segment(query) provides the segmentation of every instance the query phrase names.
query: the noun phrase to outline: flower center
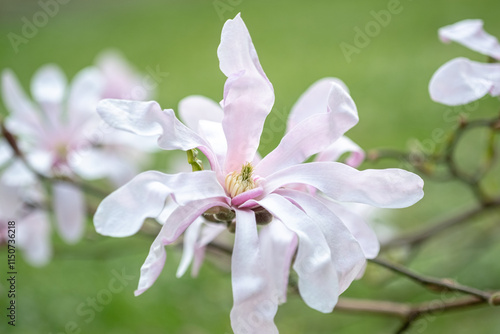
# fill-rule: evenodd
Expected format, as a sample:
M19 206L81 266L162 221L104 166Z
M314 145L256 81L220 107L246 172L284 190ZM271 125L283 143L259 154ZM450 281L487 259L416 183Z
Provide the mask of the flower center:
M225 184L226 190L232 198L242 193L255 188L257 186L253 177L253 166L248 162L242 166L241 171L238 173L234 171L228 174L225 179Z

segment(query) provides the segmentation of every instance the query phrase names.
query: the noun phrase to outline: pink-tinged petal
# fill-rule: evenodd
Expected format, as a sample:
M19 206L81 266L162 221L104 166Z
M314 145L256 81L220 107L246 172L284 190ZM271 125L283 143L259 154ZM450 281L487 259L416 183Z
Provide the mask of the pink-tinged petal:
M29 135L33 135L33 132L40 132L41 118L37 109L26 95L15 75L10 69L5 69L2 73L2 99L5 106L10 113L10 115L6 120L6 125L9 130L14 133L17 134L21 133Z
M479 99L488 93L493 96L500 96L500 64L494 63L480 63L464 58L456 58L441 66L434 74L429 84L429 92L432 100L447 105L453 106L466 104Z
M0 183L11 186L26 186L34 184L37 182L37 178L35 174L30 170L26 166L24 162L17 158L13 158L10 164L5 168L0 176Z
M257 197L263 194L263 188L259 186L259 187L246 191L236 196L231 199L231 204L234 206L238 206L244 203L249 200Z
M228 148L225 166L226 172L237 170L246 162L252 161L257 150L265 119L271 110L274 103L274 91L260 64L249 33L239 14L232 20L228 20L223 27L218 53L221 70L228 78L225 84L223 101L224 117L222 123L228 144Z
M272 194L257 202L268 211L276 218L280 220L285 226L296 234L298 238L298 249L293 267L299 277L298 285L300 294L307 305L312 308L324 313L331 312L337 302L339 293L338 276L333 262L332 262L330 249L323 233L315 221L299 208L286 199L276 194Z
M176 240L186 229L192 223L205 211L215 206L225 205L221 199L214 199L210 198L191 202L174 210L163 226L160 232L151 246L150 251L142 267L138 287L134 294L138 296L151 287L158 277L162 270L166 259L166 252L164 246L170 244Z
M180 100L178 110L180 118L185 124L193 130L198 133L199 122L203 120L221 123L223 118L223 111L219 104L212 100L203 96L193 95Z
M53 105L57 105L61 104L65 96L67 84L66 76L58 66L50 64L51 65L46 65L40 68L34 75L31 82L31 90L33 97L39 104L43 105L48 104Z
M54 212L59 233L64 240L69 243L76 243L83 235L85 224L85 203L83 194L79 188L71 183L63 182L55 182L52 187Z
M203 223L203 218L199 217L187 228L184 234L183 243L183 248L181 260L176 274L178 278L183 276L187 270L192 261L194 257L197 242L200 232L201 227Z
M49 220L45 211L36 210L23 217L22 220L18 227L18 232L16 235L19 246L22 250L26 261L32 265L38 267L42 266L48 263L52 256L51 235L51 230Z
M346 153L350 153L349 157L346 159L345 163L350 166L355 168L359 166L364 160L365 156L363 149L346 136L342 136L332 144L325 150L320 152L315 159L315 161L338 161L342 154Z
M484 31L483 26L483 21L478 19L467 19L448 26L443 27L438 30L439 38L446 43L453 41L457 42L473 50L500 60L500 45L496 37L493 36Z
M79 71L73 79L69 90L68 103L68 118L72 126L77 128L90 118L93 117L98 119L96 112L96 107L101 98L104 87L104 80L100 72L95 68L89 67Z
M264 188L264 194L268 194L277 189L288 184L300 183L312 186L334 199L343 202L352 202L363 203L378 207L389 208L401 208L410 206L419 201L423 196L423 181L418 175L399 169L374 170L370 169L359 171L342 163L332 162L314 162L310 163L291 166L267 177L266 182L262 184Z
M349 94L349 90L343 81L337 78L324 78L319 80L309 87L300 97L293 107L288 118L287 125L287 132L299 123L312 115L326 112L328 107L328 97L333 83L336 83L344 89Z
M343 223L335 213L317 199L303 192L292 190L282 190L279 194L299 205L303 210L321 230L330 249L331 259L333 261L338 277L339 294L346 290L362 269L366 261L364 253L360 245L351 232Z
M156 85L151 83L147 76L142 76L139 72L134 69L120 52L115 50L105 50L97 56L95 63L101 72L105 80L105 90L103 91L102 98L124 99L131 100L146 100L152 97L156 89Z
M353 206L346 207L322 196L318 196L317 199L319 200L338 216L342 222L349 230L362 248L364 254L367 259L372 259L377 256L380 249L380 244L374 230L366 223L366 219L359 213L355 211ZM356 204L357 206L361 206L361 204Z
M153 218L159 216L164 207L167 198L170 194L178 205L184 205L190 202L208 198L225 198L225 192L217 180L213 171L201 171L194 173L182 173L170 175L154 171L149 171L140 174L104 199L99 206L94 217L95 230L100 234L118 237L129 236L136 233L142 225L144 220L149 217Z
M270 273L268 284L272 284L274 288L279 294L278 299L280 303L286 302L287 297L288 279L292 260L296 250L298 241L296 235L288 229L278 220L273 220L271 223L261 228L259 236L260 238L260 251L263 256L264 264Z
M199 122L198 132L200 136L206 140L210 145L219 162L222 163L225 158L227 150L227 143L222 125L223 124L215 122L203 120Z
M284 136L279 145L260 162L256 167L256 174L265 177L276 171L304 161L312 155L322 151L329 147L332 143L342 136L345 132L358 122L357 110L353 100L349 95L342 87L335 83L331 83L331 88L328 97L328 102L327 109L322 113L317 113L303 120L294 127Z
M206 222L203 226L201 234L195 251L192 268L191 275L195 278L198 274L205 255L206 247L209 243L216 239L222 232L227 231L226 226L222 224L210 223Z
M108 99L100 101L97 107L97 111L106 123L113 127L140 135L147 136L152 136L159 135L158 143L160 147L166 150L187 150L195 148L199 148L206 156L212 167L218 174L223 183L223 178L220 170L219 163L215 154L209 143L193 131L179 121L171 109L162 110L158 104L154 101L146 102Z
M263 256L260 252L259 241L254 211L250 211L236 210L236 224L235 239L231 262L231 274L234 304L230 315L232 328L235 334L256 333L278 333L278 329L274 323L274 317L277 311L279 291L275 291L267 282L269 275L267 270L263 265Z

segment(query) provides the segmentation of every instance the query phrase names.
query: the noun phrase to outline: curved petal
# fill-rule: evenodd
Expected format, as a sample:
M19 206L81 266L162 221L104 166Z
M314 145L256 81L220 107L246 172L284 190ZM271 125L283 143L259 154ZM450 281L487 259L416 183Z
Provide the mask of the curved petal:
M336 83L332 83L330 92L328 96L328 107L324 112L315 114L305 119L290 130L283 138L278 146L264 158L256 167L256 174L265 177L276 171L304 161L312 155L326 149L336 140L341 137L344 133L358 122L358 117L356 107L353 100L345 90Z
M304 92L292 108L287 123L287 132L288 132L299 123L312 115L326 112L328 107L328 97L333 83L336 83L344 89L349 94L349 90L343 81L337 78L331 78L327 77L317 81Z
M53 64L49 64L41 67L34 75L31 82L31 91L34 99L41 105L47 104L56 105L60 105L65 97L67 82L65 75L59 67Z
M224 25L221 36L221 42L217 51L220 62L220 69L228 78L225 84L223 101L224 117L222 123L228 146L225 168L226 172L237 170L246 162L252 161L257 150L265 119L271 110L274 103L274 91L260 64L249 33L239 14L232 20L228 20Z
M41 132L41 120L39 112L27 96L18 81L13 71L6 69L2 73L2 99L6 107L10 114L6 121L6 125L9 130L16 134L23 133L32 136L34 132Z
M250 211L236 210L236 224L235 239L231 262L231 275L234 303L230 315L232 328L235 334L254 333L278 333L278 330L273 320L277 311L279 291L276 291L267 283L268 273L262 262L262 255L259 250L259 241L254 211Z
M259 236L260 238L260 251L263 256L264 263L270 274L268 284L273 285L275 290L279 293L278 298L280 303L286 303L289 274L292 260L296 250L298 241L296 235L288 229L279 220L273 220L271 223L261 228Z
M439 38L446 43L453 41L457 42L473 50L500 60L500 45L496 37L493 36L484 31L483 26L483 21L478 19L467 19L448 26L443 27L438 30Z
M334 263L338 278L339 294L345 291L363 268L366 261L362 248L351 232L339 218L335 213L317 199L303 192L291 190L283 190L279 193L286 198L291 200L299 205L306 214L318 225L322 232L330 249L331 255L331 259Z
M129 236L136 233L143 224L144 219L157 217L163 210L167 198L170 194L178 205L184 205L190 202L208 198L225 198L225 191L218 182L213 171L201 171L194 173L182 173L169 175L154 171L147 171L139 175L104 199L99 206L94 217L95 230L100 234L118 237Z
M38 267L42 266L48 263L52 257L51 234L51 230L48 217L45 211L37 210L23 217L22 223L18 226L18 237L19 247L23 250L26 261L32 265Z
M100 53L97 57L95 63L101 72L105 80L105 89L102 95L102 98L108 98L134 100L146 100L151 97L154 93L156 85L147 84L146 75L143 79L140 74L134 69L120 52L111 48Z
M496 63L480 63L464 58L456 58L441 66L434 74L429 84L429 92L432 100L443 104L452 106L466 104L479 99L488 93L494 96L500 95L500 64Z
M158 277L162 270L166 259L166 252L164 246L174 242L186 229L192 223L205 211L215 206L221 205L225 205L221 199L215 199L211 198L191 202L174 210L163 226L161 230L151 246L150 251L142 267L138 287L134 294L138 296L151 287Z
M82 236L84 231L85 215L85 205L83 193L81 191L77 186L66 182L55 182L52 187L53 193L53 204L58 230L62 238L69 243L76 243Z
M337 302L339 293L339 284L337 273L331 258L331 254L329 246L322 231L310 217L295 205L284 198L276 194L272 194L257 202L275 217L281 221L285 226L296 234L298 238L298 249L293 267L299 277L298 285L300 294L307 305L312 308L324 313L331 312Z
M220 165L210 144L193 131L180 122L175 116L174 112L170 109L162 110L158 104L154 101L146 102L108 99L100 101L97 107L97 111L106 122L113 127L134 133L139 135L148 136L159 135L158 143L160 147L166 150L175 150L179 149L184 151L195 148L199 148L207 157L213 169L220 175Z
M186 272L194 257L197 242L203 222L203 218L199 217L187 228L184 234L183 243L183 248L182 255L179 266L176 273L176 277L182 277Z
M191 274L194 278L198 275L200 268L204 258L206 247L209 243L216 239L221 233L227 230L227 227L222 224L206 223L203 226L200 238L197 244L195 251L192 268Z
M180 100L178 110L180 118L186 125L196 132L198 131L199 122L203 120L213 121L211 122L221 123L224 115L220 105L214 101L206 97L197 95L192 95Z
M291 166L269 176L262 184L266 195L286 184L301 183L313 186L335 200L343 202L354 202L363 203L378 207L391 208L403 208L414 204L423 197L423 180L415 174L399 169L374 170L370 169L359 171L342 163L332 162L313 162L305 164Z
M345 161L347 165L355 168L359 166L364 160L365 156L363 149L346 136L342 136L326 149L320 152L315 159L315 161L338 161L342 154L346 153L350 153L349 157Z
M78 72L74 78L71 84L68 99L68 118L70 121L72 126L76 128L81 127L81 124L91 117L99 118L96 112L96 107L99 101L101 100L104 87L104 79L97 69L92 67L88 67Z
M362 248L364 254L367 259L373 259L378 255L380 248L380 244L374 230L369 226L361 215L351 209L322 196L318 196L317 199L321 201L325 205L337 216L339 217L342 222L349 230ZM361 205L360 203L355 205Z

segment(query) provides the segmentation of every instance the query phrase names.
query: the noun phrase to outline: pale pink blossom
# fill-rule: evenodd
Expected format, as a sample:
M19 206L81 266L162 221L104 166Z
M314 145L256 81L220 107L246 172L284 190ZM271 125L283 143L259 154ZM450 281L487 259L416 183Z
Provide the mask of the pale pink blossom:
M134 135L113 129L103 123L95 109L102 96L105 84L102 74L97 68L86 68L78 73L69 86L63 73L56 65L45 65L36 72L31 82L31 93L34 103L27 97L13 72L7 68L2 74L2 95L5 106L10 113L6 120L6 128L17 137L18 144L30 167L26 167L20 159L13 157L13 163L2 173L2 180L9 185L19 185L34 184L38 182L35 173L58 180L51 183L51 190L53 207L57 229L64 240L70 243L78 242L84 232L85 210L84 196L80 188L69 180L108 178L118 184L123 184L139 171L137 167L141 152L138 147L142 139L130 139Z
M364 268L367 252L340 218L318 197L303 191L287 188L292 184L303 184L316 189L327 199L339 202L357 202L385 208L402 208L413 204L423 197L423 182L417 175L397 169L359 171L345 164L328 161L304 163L311 156L327 149L359 120L355 104L345 89L333 81L327 85L324 109L296 121L273 151L261 159L257 153L264 122L274 103L274 91L260 64L247 28L239 15L225 23L218 51L221 71L227 76L221 104L202 97L191 97L181 103L180 113L186 124L179 122L172 109L161 109L157 103L119 100L104 100L99 103L98 110L104 120L115 127L142 135L157 135L159 147L168 150L201 150L208 160L211 170L167 175L156 171L144 172L103 200L94 217L95 228L101 234L118 237L130 236L140 229L145 218L164 215L164 223L143 265L136 296L149 289L161 273L167 255L164 246L173 243L187 229L186 254L178 274L182 274L189 262L218 230L208 230L200 235L201 217L211 217L224 221L234 228L235 237L231 263L234 306L231 312L231 324L235 333L278 333L274 320L278 304L285 300L290 264L295 254L293 266L299 277L299 291L307 305L322 312L331 312L340 295ZM265 225L259 235L257 224Z
M462 57L456 58L444 64L436 71L431 79L429 86L430 95L433 100L450 106L466 104L479 99L485 95L500 96L500 54L500 45L497 38L487 33L483 29L483 20L465 20L439 29L439 36L442 41L447 43L453 41L457 42L473 50L488 56L497 62L493 63L483 63L470 60Z

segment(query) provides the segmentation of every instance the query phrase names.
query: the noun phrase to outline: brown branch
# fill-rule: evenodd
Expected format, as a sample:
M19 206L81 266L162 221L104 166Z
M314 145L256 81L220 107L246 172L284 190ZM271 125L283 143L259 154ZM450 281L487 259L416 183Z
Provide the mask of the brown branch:
M396 237L393 239L388 241L382 245L382 250L384 250L395 247L408 245L413 246L417 245L438 234L450 228L458 225L483 214L491 210L500 208L500 198L499 198L484 205L473 208L451 217L431 224L427 227L425 227L420 230Z

